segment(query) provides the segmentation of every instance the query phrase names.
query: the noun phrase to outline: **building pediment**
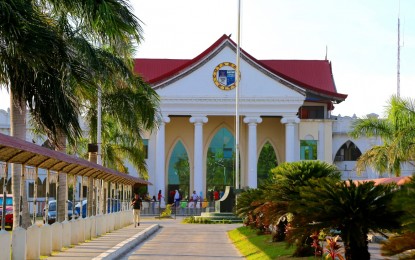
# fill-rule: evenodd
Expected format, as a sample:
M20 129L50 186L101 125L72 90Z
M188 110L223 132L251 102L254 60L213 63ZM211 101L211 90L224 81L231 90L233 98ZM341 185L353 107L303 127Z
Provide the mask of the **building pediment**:
M254 80L254 86L258 86L261 80L267 77L296 92L306 96L306 99L317 101L330 102L342 102L348 96L337 92L332 73L331 64L328 60L258 60L243 50L241 48L241 90L253 91L256 94L262 90L251 88L243 88L243 84L251 86ZM231 40L229 36L224 35L198 56L191 60L181 59L135 59L135 71L139 74L157 90L169 87L172 92L171 87L175 81L180 81L185 78L193 85L199 84L205 86L209 79L209 75L208 70L211 74L213 69L224 62L234 63L236 59L236 44ZM198 77L195 81L187 77L191 74L197 73L199 70L208 73L202 77ZM253 68L257 71L261 72L261 76L251 74L246 72L247 68ZM249 79L252 81L243 83L244 79ZM201 90L198 87L193 89ZM208 69L203 69L207 65ZM252 77L245 77L248 75Z

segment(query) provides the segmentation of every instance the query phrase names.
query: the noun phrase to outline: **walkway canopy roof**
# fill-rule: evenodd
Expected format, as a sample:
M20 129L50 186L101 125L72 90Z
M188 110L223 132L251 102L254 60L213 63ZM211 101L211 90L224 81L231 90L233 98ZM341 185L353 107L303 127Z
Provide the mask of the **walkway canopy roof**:
M111 182L115 182L130 185L140 184L143 185L151 185L151 183L142 179L131 176L102 166L92 162L60 152L54 151L20 139L6 135L0 133L0 160L9 163L14 163L21 164L64 173L90 177L101 179Z

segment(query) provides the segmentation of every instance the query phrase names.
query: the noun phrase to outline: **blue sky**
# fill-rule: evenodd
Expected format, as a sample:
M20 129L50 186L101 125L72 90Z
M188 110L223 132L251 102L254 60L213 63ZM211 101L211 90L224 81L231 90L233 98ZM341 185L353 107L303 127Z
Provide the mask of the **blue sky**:
M349 95L345 102L335 106L334 115L351 116L355 114L360 117L370 113L382 115L387 101L397 90L397 25L398 11L400 6L402 48L401 49L401 96L415 98L415 1L411 0L287 0L242 0L241 35L241 47L257 59L324 59L327 45L328 51L328 59L332 62L333 72L338 92ZM195 0L131 0L135 15L142 20L145 40L137 48L136 57L145 58L194 58L224 34L231 34L235 42L237 35L237 0L211 0L207 1ZM1 95L0 108L8 108L8 95L3 91Z

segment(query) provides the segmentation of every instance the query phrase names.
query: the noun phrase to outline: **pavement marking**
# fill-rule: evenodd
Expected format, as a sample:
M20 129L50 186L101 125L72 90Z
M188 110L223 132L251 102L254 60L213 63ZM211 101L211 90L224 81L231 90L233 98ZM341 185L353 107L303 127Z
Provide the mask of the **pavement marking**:
M114 259L123 254L127 251L131 249L146 239L154 233L160 228L160 224L154 224L140 232L125 240L119 243L115 246L108 250L102 253L93 259L94 260L110 259Z

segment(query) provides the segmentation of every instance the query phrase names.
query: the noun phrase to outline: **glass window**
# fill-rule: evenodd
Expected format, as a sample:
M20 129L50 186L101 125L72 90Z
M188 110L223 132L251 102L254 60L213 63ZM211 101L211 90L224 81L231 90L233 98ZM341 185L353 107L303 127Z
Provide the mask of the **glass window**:
M206 181L207 194L211 194L213 189L219 192L225 190L225 186L233 186L235 182L235 171L234 167L235 157L234 138L230 131L225 128L221 128L216 134L213 138L209 146L207 156Z
M263 147L259 156L257 168L257 181L258 187L266 183L271 178L270 171L272 169L279 165L278 164L276 156L276 154L272 145L268 142L263 146Z
M300 159L303 160L317 160L317 141L315 140L301 140L300 143Z
M172 191L178 189L183 199L187 197L189 193L190 185L189 187L190 179L190 169L187 151L186 150L182 142L178 141L175 146L172 153L169 161L168 176L168 195Z
M56 211L56 202L50 202L49 207L49 211Z
M149 140L147 139L143 139L144 150L145 156L145 157L143 158L148 159L148 142Z
M299 115L300 119L324 119L324 106L301 106L299 110Z
M361 151L360 150L353 142L349 141L347 141L347 142L343 144L341 148L337 151L335 158L335 161L357 161L361 155Z

